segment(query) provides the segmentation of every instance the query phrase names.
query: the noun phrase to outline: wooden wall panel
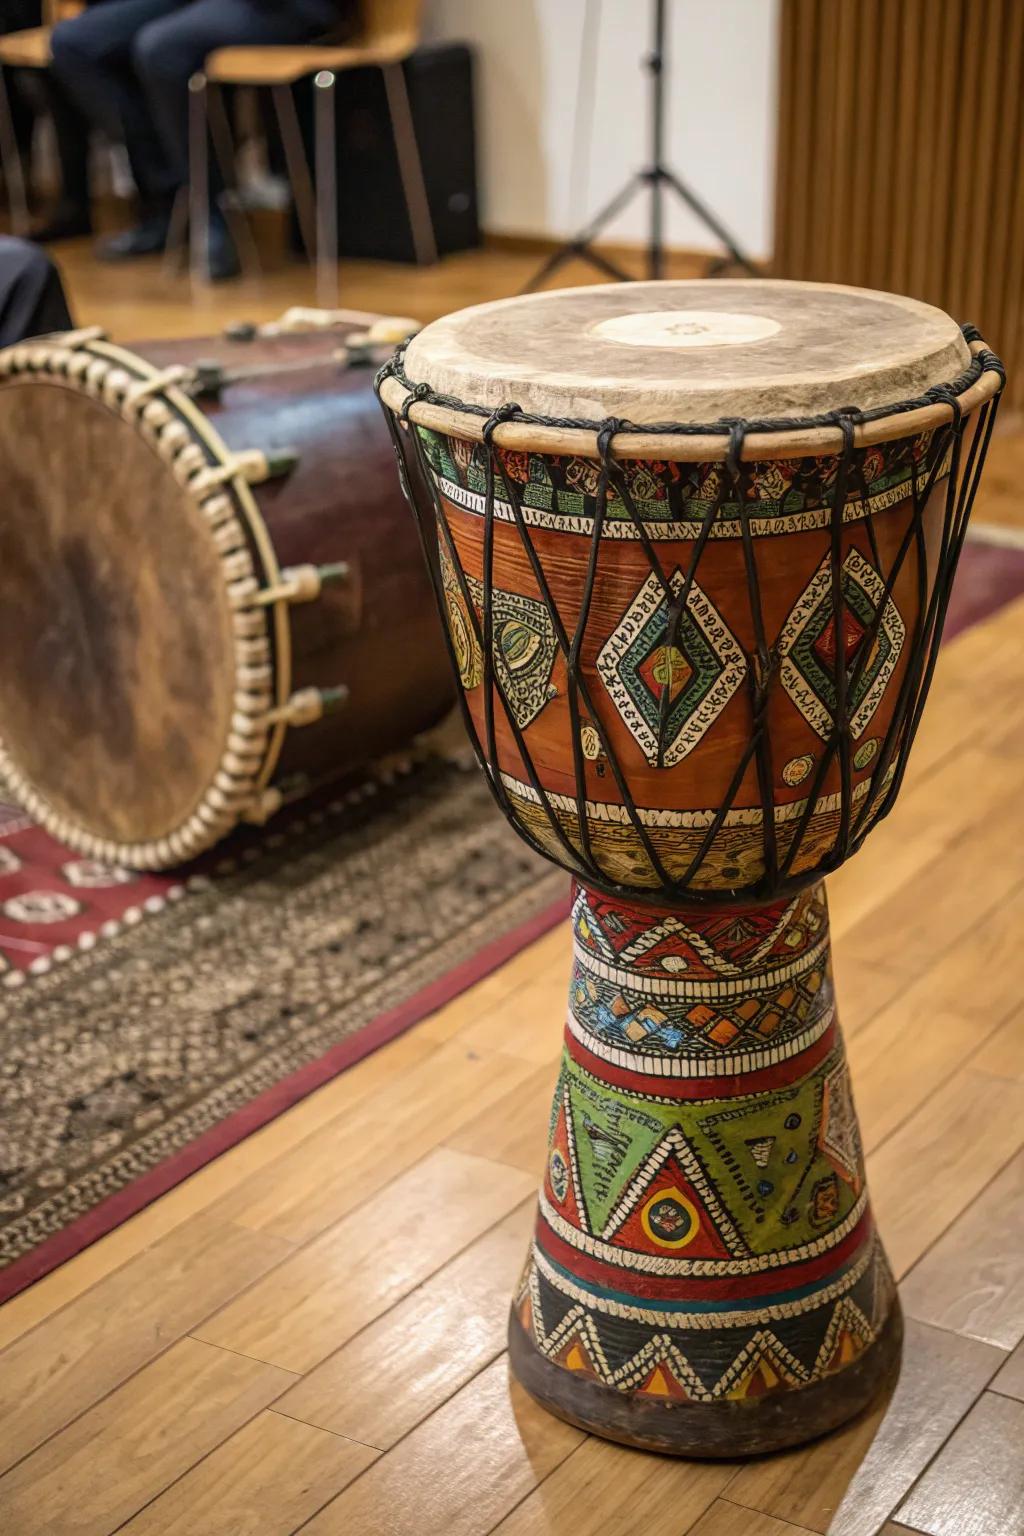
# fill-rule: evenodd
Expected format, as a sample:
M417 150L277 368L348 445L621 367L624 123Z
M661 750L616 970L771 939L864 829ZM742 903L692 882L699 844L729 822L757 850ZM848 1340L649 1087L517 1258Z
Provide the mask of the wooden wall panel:
M780 276L847 283L910 293L978 325L1009 368L1008 400L1020 408L1024 400L1024 0L782 0L774 269Z

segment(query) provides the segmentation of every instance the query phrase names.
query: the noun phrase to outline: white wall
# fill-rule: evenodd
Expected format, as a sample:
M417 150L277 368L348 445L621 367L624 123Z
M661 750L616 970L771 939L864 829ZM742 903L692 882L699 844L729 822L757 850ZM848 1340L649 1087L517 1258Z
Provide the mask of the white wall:
M496 232L565 236L584 222L647 157L647 111L641 57L649 48L652 5L646 0L426 0L429 36L469 41L476 49L481 193L486 227ZM757 257L770 255L774 153L778 0L669 0L667 160ZM673 199L666 232L671 245L711 249L715 242L702 225ZM645 234L646 204L642 196L610 227L607 238L641 242Z

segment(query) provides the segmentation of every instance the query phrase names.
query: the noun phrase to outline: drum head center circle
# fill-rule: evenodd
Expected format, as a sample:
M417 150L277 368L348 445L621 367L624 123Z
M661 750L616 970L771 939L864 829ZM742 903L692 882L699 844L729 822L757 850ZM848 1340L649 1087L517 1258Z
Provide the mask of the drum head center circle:
M722 311L682 310L663 310L619 315L601 321L592 327L590 334L603 340L627 346L684 349L716 347L757 343L775 335L782 330L781 323L766 316Z

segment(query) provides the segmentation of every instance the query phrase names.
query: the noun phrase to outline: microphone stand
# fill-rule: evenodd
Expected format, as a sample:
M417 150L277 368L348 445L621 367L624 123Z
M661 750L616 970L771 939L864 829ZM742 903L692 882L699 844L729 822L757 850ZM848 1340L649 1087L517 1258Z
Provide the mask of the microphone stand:
M536 291L569 260L581 258L612 279L629 282L631 275L592 245L604 228L641 190L650 189L650 217L646 255L647 277L659 280L664 274L664 197L667 190L675 194L715 236L728 254L717 259L708 275L717 275L729 265L737 265L753 276L759 276L757 269L713 211L664 161L665 121L665 50L667 25L666 0L654 0L654 46L644 62L650 78L650 164L634 173L630 179L585 227L553 252L528 282L522 292Z

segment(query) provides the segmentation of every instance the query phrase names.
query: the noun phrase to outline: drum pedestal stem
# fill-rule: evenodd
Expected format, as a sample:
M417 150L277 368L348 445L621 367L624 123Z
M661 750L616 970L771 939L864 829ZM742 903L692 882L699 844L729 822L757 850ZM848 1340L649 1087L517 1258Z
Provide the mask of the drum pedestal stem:
M763 908L696 914L634 906L578 888L574 905L574 958L564 1050L534 1243L512 1309L509 1340L512 1369L535 1398L563 1418L609 1438L663 1452L728 1458L774 1450L820 1435L858 1412L898 1369L902 1324L892 1275L873 1224L842 1036L835 1014L825 891L820 884L794 899Z

